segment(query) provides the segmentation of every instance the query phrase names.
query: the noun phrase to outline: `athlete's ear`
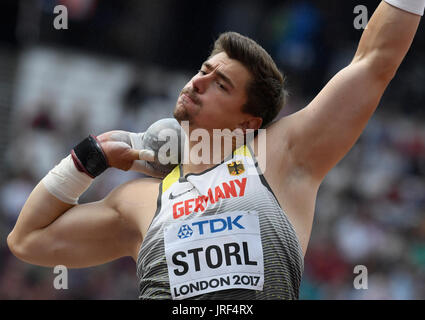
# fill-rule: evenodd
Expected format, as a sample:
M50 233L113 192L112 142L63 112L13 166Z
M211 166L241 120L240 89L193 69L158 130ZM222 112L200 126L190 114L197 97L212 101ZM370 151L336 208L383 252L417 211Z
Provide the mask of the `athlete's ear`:
M241 128L244 132L248 129L258 130L261 127L262 123L262 118L258 117L253 117L251 116L239 124L239 128Z

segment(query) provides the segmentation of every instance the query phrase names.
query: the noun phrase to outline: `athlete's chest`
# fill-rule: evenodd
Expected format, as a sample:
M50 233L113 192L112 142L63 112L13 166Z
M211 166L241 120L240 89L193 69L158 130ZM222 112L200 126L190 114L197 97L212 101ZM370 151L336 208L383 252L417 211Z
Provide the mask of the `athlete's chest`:
M176 174L174 181L170 184L164 182L161 198L161 214L166 216L163 218L169 221L181 220L201 216L207 211L227 206L228 204L245 198L256 191L258 180L258 176L251 171L252 168L246 159L232 159L215 167L200 175L189 175L182 177L180 173Z
M252 289L257 290L262 288L264 281L264 268L259 215L253 206L247 205L254 195L258 195L255 189L258 176L249 170L251 164L245 159L240 157L225 162L200 175L188 175L183 177L176 172L172 185L165 181L158 217L154 222L154 226L164 238L164 251L167 264L171 293L174 299L185 298L200 294L226 289L237 288Z

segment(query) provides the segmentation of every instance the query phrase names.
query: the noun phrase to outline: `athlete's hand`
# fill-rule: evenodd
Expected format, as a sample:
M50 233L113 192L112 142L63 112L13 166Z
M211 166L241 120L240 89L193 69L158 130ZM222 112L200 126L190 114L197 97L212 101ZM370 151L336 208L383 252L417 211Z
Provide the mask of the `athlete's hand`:
M164 177L164 173L154 169L148 161L154 161L155 155L154 151L145 149L144 150L142 141L144 133L132 133L120 130L114 130L102 134L96 137L106 155L110 166L116 168L126 171L131 170L143 173L153 177L162 178Z

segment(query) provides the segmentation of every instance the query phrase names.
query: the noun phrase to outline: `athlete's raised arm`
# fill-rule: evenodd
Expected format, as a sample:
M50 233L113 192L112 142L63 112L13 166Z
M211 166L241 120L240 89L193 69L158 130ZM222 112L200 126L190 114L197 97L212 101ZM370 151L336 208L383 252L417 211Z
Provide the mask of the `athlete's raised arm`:
M372 17L362 35L358 48L352 61L348 66L335 75L311 103L303 109L277 122L268 129L268 140L278 141L285 137L281 150L281 158L287 161L289 156L298 172L304 172L315 181L320 182L331 168L336 165L355 143L375 110L387 86L392 79L406 54L412 42L421 18L419 14L423 14L423 1L391 0L390 2L418 14L406 11L382 1Z
M98 265L125 256L136 256L137 246L141 244L144 218L137 217L133 212L149 215L151 210L144 210L151 198L150 193L154 193L160 180L155 179L140 179L120 186L114 190L104 200L78 205L78 198L90 185L94 177L101 173L108 165L127 171L139 157L139 151L132 148L124 140L125 131L104 133L97 138L91 137L87 138L74 149L72 154L65 158L35 187L21 211L16 224L7 239L8 245L14 255L29 263L46 266L64 265L71 268ZM144 195L147 199L140 199L140 194Z

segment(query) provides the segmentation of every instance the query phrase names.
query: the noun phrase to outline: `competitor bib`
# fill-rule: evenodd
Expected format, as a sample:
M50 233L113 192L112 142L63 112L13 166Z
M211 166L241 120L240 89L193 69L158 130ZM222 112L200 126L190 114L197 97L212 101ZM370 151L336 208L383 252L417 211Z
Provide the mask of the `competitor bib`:
M264 272L263 253L261 241L259 219L256 212L237 211L193 219L171 224L164 229L164 243L172 299L182 299L211 292L236 288L241 289L262 290L264 282Z

